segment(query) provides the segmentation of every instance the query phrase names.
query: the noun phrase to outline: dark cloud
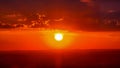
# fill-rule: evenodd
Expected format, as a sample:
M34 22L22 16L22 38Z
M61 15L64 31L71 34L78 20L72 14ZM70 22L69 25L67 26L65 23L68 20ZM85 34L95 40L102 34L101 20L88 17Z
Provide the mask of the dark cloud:
M91 0L79 0L82 2L91 2Z
M55 9L59 10L57 9L63 9L63 10L78 8L80 3L80 1L78 0L73 0L75 1L71 0L0 0L0 8L10 9L17 10L25 10L23 11L28 10L28 11L35 10L48 10L52 9L51 10Z

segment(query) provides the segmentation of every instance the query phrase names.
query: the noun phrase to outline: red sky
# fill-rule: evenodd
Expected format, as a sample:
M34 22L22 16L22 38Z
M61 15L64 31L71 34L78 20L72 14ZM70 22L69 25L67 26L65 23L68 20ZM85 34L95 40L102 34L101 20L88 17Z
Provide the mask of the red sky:
M57 47L58 46L60 46L64 49L120 49L119 42L120 42L119 38L120 40L120 32L85 32L69 33L64 33L64 37L63 41L59 42L56 42L54 39L54 35L53 37L54 33L53 32L31 31L1 31L0 34L0 50L40 50L53 49Z

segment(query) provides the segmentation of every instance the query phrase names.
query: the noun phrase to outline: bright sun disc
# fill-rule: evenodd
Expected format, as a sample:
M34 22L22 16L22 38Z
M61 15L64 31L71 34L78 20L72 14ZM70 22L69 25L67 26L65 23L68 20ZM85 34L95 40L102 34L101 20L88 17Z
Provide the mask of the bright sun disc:
M56 33L54 37L56 41L62 41L63 39L63 34L59 33Z

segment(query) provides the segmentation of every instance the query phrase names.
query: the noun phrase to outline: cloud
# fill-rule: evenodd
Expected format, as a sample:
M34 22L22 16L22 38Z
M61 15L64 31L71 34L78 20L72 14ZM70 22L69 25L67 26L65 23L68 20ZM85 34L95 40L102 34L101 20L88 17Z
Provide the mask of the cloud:
M91 0L79 0L82 2L91 2Z

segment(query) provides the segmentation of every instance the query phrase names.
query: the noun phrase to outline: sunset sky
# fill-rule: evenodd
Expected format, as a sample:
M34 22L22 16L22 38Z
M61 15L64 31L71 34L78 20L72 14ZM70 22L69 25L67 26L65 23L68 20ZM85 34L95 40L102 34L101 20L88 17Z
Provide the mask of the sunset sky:
M77 24L80 23L85 23L83 22L87 20L85 18L84 21L76 22L75 16L79 16L81 10L82 11L86 9L86 8L91 7L90 4L92 3L96 4L101 8L99 8L102 12L111 10L115 11L119 11L120 1L118 0L93 0L95 1L89 0L54 0L0 0L0 12L7 12L14 11L19 12L24 14L25 13L30 13L30 14L34 12L45 12L52 15L56 17L59 16L66 16L70 17L69 14L71 14L71 16L70 21L67 21L68 26L70 23L78 25L78 27L81 27ZM66 34L67 38L64 39L66 39L64 43L67 41L67 45L69 43L73 47L70 48L74 47L79 49L80 48L86 49L93 48L97 48L97 49L101 48L106 49L113 48L115 49L120 48L119 45L120 40L119 42L120 37L119 36L119 32L117 33L93 33L95 32L91 33L88 32L84 33L78 32L78 36L74 35L72 35ZM29 47L35 49L39 47L41 48L45 43L48 43L48 44L45 45L50 45L49 43L54 44L52 41L48 42L49 39L47 38L43 38L43 35L40 35L46 32L38 32L34 31L29 33L30 32L20 32L15 31L6 33L6 30L4 33L4 31L0 33L1 38L0 39L0 45L2 45L2 48L0 49L5 49L6 47L6 45L10 45L13 47L8 47L8 49L11 48L16 49L16 44L17 45L20 45L17 48L23 48L21 47L28 48L29 50ZM95 25L93 25L93 26L95 30L97 26ZM89 30L90 28L85 26L83 26ZM68 41L72 38L71 37L76 39L72 39L72 41ZM30 46L26 46L24 47L24 45L32 45ZM114 44L116 44L117 45L113 47ZM75 21L71 21L75 19ZM73 28L71 27L71 29L75 29ZM78 45L77 46L73 46L74 45ZM82 19L83 16L81 16ZM39 42L43 41L42 42L42 43ZM79 17L78 20L80 19ZM48 34L50 33L45 33ZM94 7L96 7L95 5ZM82 13L80 14L82 15ZM72 15L73 13L73 17ZM65 27L67 27L66 25ZM52 38L54 38L53 36ZM89 26L89 23L88 24ZM49 35L48 36L49 38ZM50 39L51 41L51 38ZM30 42L32 43L29 43ZM110 42L112 43L109 43ZM34 46L35 45L37 46Z
M120 67L120 0L0 0L0 68L112 68L110 67L116 68Z
M68 7L71 8L73 7L77 9L79 8L81 3L79 2L84 2L89 3L93 1L91 0L80 0L82 1L78 0L0 0L0 7L1 5L0 9L6 9L17 10L21 10L25 9L30 10L35 10L46 9L44 10L49 9L49 10L53 7L54 8L58 7L58 9L60 5L62 8ZM120 6L120 1L118 0L94 0L98 2L97 3L99 2L102 10L111 9L120 10L118 6Z

